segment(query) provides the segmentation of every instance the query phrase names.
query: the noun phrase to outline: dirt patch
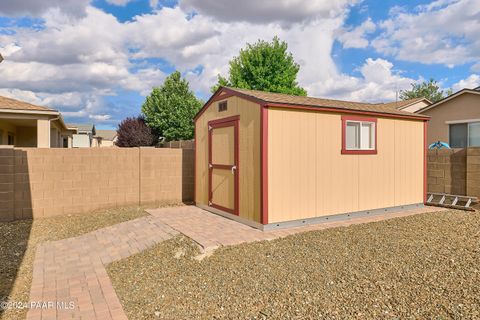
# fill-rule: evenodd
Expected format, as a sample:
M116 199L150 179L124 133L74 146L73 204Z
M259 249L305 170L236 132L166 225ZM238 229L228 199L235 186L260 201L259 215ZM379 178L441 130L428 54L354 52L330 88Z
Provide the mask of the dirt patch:
M4 223L0 223L0 301L28 302L32 277L32 266L37 245L46 241L52 241L76 236L115 224L134 219L147 215L143 209L138 207L122 208L95 212L87 215L70 215L34 220L24 220ZM5 311L0 310L0 319L25 319L27 309L10 309Z
M406 318L450 318L463 319L480 318L480 216L476 213L447 211L412 216L378 222L299 234L282 239L247 244L219 249L201 261L194 259L198 254L198 247L188 239L180 237L167 241L139 254L111 264L107 268L116 291L130 319L283 319Z

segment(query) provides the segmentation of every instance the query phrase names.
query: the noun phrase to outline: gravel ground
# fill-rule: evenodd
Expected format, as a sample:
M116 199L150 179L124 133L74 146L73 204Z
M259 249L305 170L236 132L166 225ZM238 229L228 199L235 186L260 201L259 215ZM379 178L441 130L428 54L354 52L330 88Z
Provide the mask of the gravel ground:
M25 302L29 301L29 295L32 277L32 265L34 258L36 246L41 242L57 240L76 236L118 223L145 216L146 212L142 208L135 207L131 208L124 208L101 211L86 215L72 215L34 220L26 220L0 223L0 301L7 301ZM0 311L0 319L24 319L28 310L11 309L4 312Z
M343 319L347 318L364 319L469 319L480 318L480 214L457 211L447 211L399 218L385 221L299 234L282 239L246 244L218 249L213 255L200 261L191 258L199 253L197 247L187 238L177 237L136 255L109 265L108 270L116 291L130 319Z

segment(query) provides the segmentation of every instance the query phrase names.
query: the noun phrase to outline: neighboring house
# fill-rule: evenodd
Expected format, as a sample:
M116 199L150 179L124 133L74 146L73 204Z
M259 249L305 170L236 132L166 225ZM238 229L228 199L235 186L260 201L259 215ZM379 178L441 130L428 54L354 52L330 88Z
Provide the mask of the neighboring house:
M71 147L72 143L72 136L75 132L75 129L67 127L59 111L43 106L34 105L29 103L1 96L0 97L0 145L12 145L18 147L29 147L48 148L52 147L61 148Z
M87 148L94 147L96 143L94 140L94 136L96 135L95 124L77 124L73 123L68 125L69 127L76 128L77 133L73 135L73 148Z
M480 146L480 87L473 89L463 89L429 106L423 108L417 111L418 114L426 115L431 117L428 126L428 134L427 140L429 144L439 141L446 142L453 148L461 148L473 146Z
M281 227L305 225L324 221L371 215L376 213L423 205L426 198L426 155L425 132L428 117L397 109L387 104L373 104L296 96L224 87L217 90L195 117L195 204L202 208L264 230Z
M117 139L117 131L115 130L96 130L96 135L95 137L97 141L97 146L100 147L111 147L115 146L115 143Z
M412 98L414 99L403 100L394 102L384 103L385 106L389 106L398 109L396 110L400 110L414 113L421 109L431 105L432 103L431 101L426 98Z

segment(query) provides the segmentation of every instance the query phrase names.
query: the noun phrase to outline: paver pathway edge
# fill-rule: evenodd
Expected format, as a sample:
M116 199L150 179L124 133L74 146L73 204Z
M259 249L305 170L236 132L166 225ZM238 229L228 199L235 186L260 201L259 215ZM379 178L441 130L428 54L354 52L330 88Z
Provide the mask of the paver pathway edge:
M41 244L37 248L34 262L30 301L38 304L27 313L27 319L127 319L127 318L106 271L105 266L111 262L130 256L181 233L190 238L203 247L207 254L220 246L235 245L240 243L276 239L296 233L377 221L427 212L442 211L441 208L427 207L373 216L287 229L264 232L226 218L211 213L194 206L182 206L147 210L151 215L101 229L76 237Z

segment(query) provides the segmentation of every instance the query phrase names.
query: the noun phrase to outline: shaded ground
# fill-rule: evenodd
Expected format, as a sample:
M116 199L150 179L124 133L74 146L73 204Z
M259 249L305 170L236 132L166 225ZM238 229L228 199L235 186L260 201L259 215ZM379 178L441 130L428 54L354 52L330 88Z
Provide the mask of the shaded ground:
M132 257L113 263L107 268L116 291L130 319L284 319L405 318L448 318L467 319L480 317L480 217L478 213L448 211L411 216L378 222L299 234L282 239L246 244L218 249L213 255L199 262L191 258L198 254L197 247L188 239L180 237L167 241Z
M0 301L7 301L28 302L32 277L32 266L35 254L35 248L41 242L57 240L76 236L122 222L141 217L146 215L142 208L124 208L101 211L86 215L73 215L34 220L28 220L0 223ZM4 312L0 311L0 319L25 319L27 310L10 309Z

